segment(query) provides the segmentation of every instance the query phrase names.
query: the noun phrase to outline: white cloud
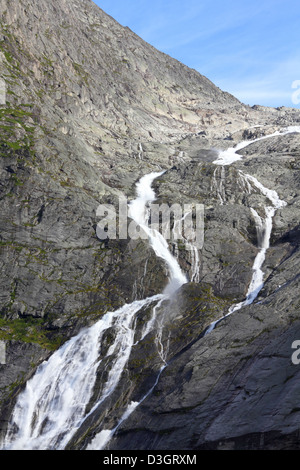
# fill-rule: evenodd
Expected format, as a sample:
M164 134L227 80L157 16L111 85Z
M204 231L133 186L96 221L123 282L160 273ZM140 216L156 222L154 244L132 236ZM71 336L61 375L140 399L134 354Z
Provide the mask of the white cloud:
M295 91L292 87L294 80L300 80L300 52L295 57L291 57L278 63L274 63L265 74L258 70L253 70L253 74L241 75L236 78L232 77L221 78L215 80L216 84L222 89L229 92L245 103L251 105L256 104L260 104L268 106L286 106L295 107L295 103L293 103L293 94Z

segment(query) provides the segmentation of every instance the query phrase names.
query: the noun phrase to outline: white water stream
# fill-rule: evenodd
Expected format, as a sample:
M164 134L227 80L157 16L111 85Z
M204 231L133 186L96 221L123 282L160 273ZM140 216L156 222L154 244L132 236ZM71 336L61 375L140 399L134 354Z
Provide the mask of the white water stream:
M284 207L287 203L280 199L276 191L268 189L263 185L254 177L239 170L240 181L240 185L247 193L251 193L255 189L265 196L268 201L272 204L264 207L265 215L262 219L254 208L250 208L256 224L259 251L254 261L252 269L252 278L244 301L231 306L227 314L211 324L206 331L205 335L209 334L219 322L241 308L254 302L264 285L264 275L262 268L269 245L272 229L272 221L277 209ZM267 139L274 136L283 135L296 132L300 134L300 126L291 126L266 136L261 137L251 141L246 141L242 142L236 146L220 152L217 159L213 163L222 167L244 158L243 155L236 154L237 152L255 142ZM214 173L214 181L213 186L216 188L221 205L225 203L224 183L223 185L224 175L221 181L221 188L219 187L215 178L216 173Z
M285 135L291 133L296 133L294 132L300 133L300 126L291 126L277 131L272 134L266 135L250 141L243 141L235 146L228 149L224 151L220 151L217 159L213 163L217 165L228 165L243 158L243 155L236 154L238 151L248 146L253 143L273 137L281 135Z
M168 243L160 232L150 227L149 228L150 205L155 199L155 193L152 187L153 181L165 172L161 172L159 173L151 173L141 178L136 187L137 198L129 204L129 210L128 214L143 231L147 234L149 242L158 257L163 259L165 261L168 268L170 277L169 282L164 292L165 294L170 295L185 283L187 282L187 278L183 273L176 258L170 253Z

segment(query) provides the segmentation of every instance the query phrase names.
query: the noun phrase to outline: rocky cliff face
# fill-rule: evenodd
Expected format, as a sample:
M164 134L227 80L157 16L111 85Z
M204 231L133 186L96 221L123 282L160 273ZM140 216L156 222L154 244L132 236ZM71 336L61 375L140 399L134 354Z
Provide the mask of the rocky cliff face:
M164 359L168 365L160 375L155 388L120 426L108 445L112 449L177 449L224 448L297 448L299 409L297 404L299 367L291 362L291 343L299 338L298 300L299 226L299 133L279 135L253 143L240 151L245 157L229 166L214 165L218 153L244 140L252 140L300 122L299 111L246 106L216 87L205 77L155 49L119 24L88 0L59 1L33 0L13 2L0 0L1 18L0 47L0 74L6 85L6 104L0 106L1 199L1 249L0 339L6 343L6 364L0 365L1 428L4 433L16 399L38 365L83 328L93 324L105 314L133 301L160 293L169 279L164 262L155 255L147 240L112 240L103 244L96 235L97 208L100 203L118 204L119 196L134 198L135 182L145 173L166 170L154 184L159 203L204 204L204 245L196 254L182 246L169 245L190 280L177 293L176 298L163 302L158 312L164 322L160 340L167 353ZM156 382L162 359L154 332L132 350L126 369L113 394L96 409L69 442L68 448L85 449L101 429L113 429L129 402L140 400ZM267 199L257 188L247 189L240 172L254 176L266 187L276 191L288 205L276 211L269 250L263 267L265 284L255 303L245 307L223 321L206 337L202 333L214 321L226 314L230 306L245 299L251 278L253 263L260 247L252 207L262 216ZM88 407L92 408L103 387L110 363L106 355L114 338L113 329L104 337L99 355L105 359L98 371L94 392ZM151 314L149 306L141 310L137 318L137 337Z

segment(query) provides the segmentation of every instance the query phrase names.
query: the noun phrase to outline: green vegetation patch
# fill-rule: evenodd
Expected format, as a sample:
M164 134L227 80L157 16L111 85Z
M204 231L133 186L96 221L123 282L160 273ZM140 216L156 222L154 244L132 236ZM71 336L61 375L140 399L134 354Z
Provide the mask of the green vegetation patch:
M86 86L87 85L88 85L89 74L86 72L82 64L80 64L73 62L72 64L75 71L78 76L82 79Z
M27 317L13 320L9 320L0 318L0 340L10 340L21 341L27 343L33 343L38 344L44 348L53 351L57 349L62 343L62 338L56 337L54 339L50 339L47 335L47 331L43 329L44 320L39 318Z
M0 156L5 157L9 156L19 150L27 150L31 155L33 151L34 137L35 126L29 125L27 124L28 118L32 117L32 113L30 110L30 105L11 106L9 102L5 107L0 107Z

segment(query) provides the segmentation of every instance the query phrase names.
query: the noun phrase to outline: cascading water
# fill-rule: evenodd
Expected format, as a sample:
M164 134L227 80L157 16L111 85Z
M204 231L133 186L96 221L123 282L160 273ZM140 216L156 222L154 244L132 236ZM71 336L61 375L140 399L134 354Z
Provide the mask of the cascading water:
M149 219L149 211L150 205L155 199L155 193L151 186L154 180L163 174L165 172L160 172L158 173L151 173L141 178L136 187L137 198L129 204L129 210L128 214L141 229L147 234L149 242L158 257L163 259L165 261L168 268L170 277L169 282L164 292L168 295L171 294L185 283L187 282L187 278L183 273L176 258L170 253L168 243L160 232L150 227L148 223Z
M160 300L162 296L158 295L125 305L116 311L106 313L103 318L91 327L83 330L76 336L67 342L45 362L39 366L33 378L28 381L24 391L19 395L4 443L4 448L11 450L21 450L30 449L39 450L54 449L58 450L63 449L87 416L85 411L91 397L96 378L96 372L101 362L98 358L100 345L104 334L109 328L114 327L115 338L106 355L111 357L111 367L100 397L89 414L114 391L129 357L134 342L136 313L145 307Z
M276 191L270 190L262 185L257 179L240 171L241 186L250 194L255 186L273 205L265 207L265 219L261 218L255 210L251 207L251 211L256 223L259 252L256 257L252 268L253 273L246 297L244 301L233 305L229 310L226 317L230 315L244 306L252 303L258 295L263 286L263 278L264 274L261 268L265 259L266 252L269 247L270 238L272 229L272 220L277 209L287 204L280 199ZM149 237L150 242L158 257L162 255L161 247L164 253L167 248L167 243L160 234L152 233L146 225L146 200L153 201L155 197L154 191L145 192L143 189L145 184L149 188L153 180L160 175L160 173L147 175L141 179L138 185L138 197L132 204L133 212L129 214L145 230ZM242 158L236 152L253 142L243 142L236 147L220 153L219 157L214 163L221 166L220 172L216 169L214 176L213 184L217 192L221 205L226 204L225 189L225 173L224 166ZM117 425L113 430L102 430L93 440L89 445L87 449L94 450L99 450L104 449L116 431L137 407L152 391L152 388L142 399L139 403L132 402ZM190 245L186 247L192 252L192 267L191 282L199 282L199 256L197 248ZM185 282L179 266L174 257L170 254L166 257L162 256L168 261L171 257L170 271L176 280L175 285L181 285ZM163 347L160 338L162 330L158 328L157 337L157 341L161 347L161 357L164 362ZM210 325L207 329L205 335L211 332L219 322L226 318L224 316ZM162 299L153 310L154 314L152 320L153 323L156 318L156 311L164 299ZM295 128L290 128L284 133L295 132ZM161 373L167 365L166 362L160 372L157 382ZM179 230L175 224L173 231ZM272 136L281 134L276 132ZM265 137L254 140L257 141L265 138ZM217 173L220 181L217 181ZM148 329L144 331L147 333Z
M272 206L265 206L265 217L263 220L254 209L250 208L256 224L259 251L256 257L252 268L253 274L246 296L245 300L237 304L232 305L227 314L211 324L206 330L205 335L211 332L219 322L241 308L254 302L264 285L263 279L264 275L262 268L269 245L272 229L272 221L277 209L284 207L287 203L280 199L276 191L268 189L263 185L254 177L239 170L240 181L240 185L247 193L251 193L254 187L271 202ZM242 142L235 147L219 153L218 158L212 163L223 166L228 165L244 157L236 153L241 149L255 142L279 135L284 135L295 132L300 133L300 126L291 126L286 129L274 133L251 141Z
M211 190L215 190L216 192L221 205L222 205L226 202L225 187L225 170L223 165L219 165L214 171L212 181Z
M238 144L234 147L228 148L227 150L219 152L218 157L213 163L217 165L228 165L243 158L243 155L239 155L237 152L253 143L273 137L284 135L297 132L298 134L300 131L300 126L289 126L289 127L277 131L272 134L266 135L250 141L244 141Z
M162 367L158 375L154 384L151 388L143 397L139 402L132 401L128 406L125 412L116 426L111 430L103 430L95 436L91 443L87 446L87 450L103 450L107 445L115 433L121 425L132 413L136 409L152 392L156 386L159 380L160 376L163 371L167 366L165 363Z
M174 225L172 230L173 236L173 249L175 258L179 260L179 251L177 239L178 240L185 245L185 249L189 254L189 260L191 266L189 272L189 276L190 282L199 283L200 279L200 261L198 247L192 243L183 235L182 224L185 221L183 220L191 214L188 211L182 218L178 220L174 220Z
M198 247L192 244L187 242L185 245L190 254L191 266L191 270L190 281L195 283L199 283L200 281L200 261Z
M115 389L129 358L135 336L135 316L142 308L154 304L153 315L142 334L141 341L154 326L158 309L165 300L187 281L177 261L169 251L167 242L159 232L148 227L148 205L155 200L155 193L151 187L152 181L163 173L152 173L143 177L137 185L137 198L129 205L129 215L147 235L156 255L164 260L169 270L169 282L164 293L125 305L116 311L107 313L93 326L85 329L67 342L46 361L39 366L34 376L28 381L24 390L18 398L3 445L3 449L32 449L36 450L63 449L83 422ZM115 328L115 338L107 353L111 358L110 371L100 397L87 415L86 408L91 398L96 378L96 372L100 364L99 350L104 333L111 327ZM161 331L158 327L157 342L160 349L159 354L164 362L164 353L160 338ZM121 421L139 404L134 402L130 404ZM104 430L103 433L106 437L114 432Z
M162 258L167 264L170 276L168 285L164 290L163 296L153 309L152 317L143 330L141 340L153 329L156 322L156 341L158 352L163 364L157 378L155 383L139 402L132 402L128 405L127 409L117 425L113 430L109 430L105 429L99 432L88 446L86 450L101 450L106 446L116 431L122 423L136 408L152 391L156 385L162 372L167 365L166 360L166 351L161 340L163 324L162 320L157 322L157 312L164 300L169 299L177 289L187 282L187 278L183 273L176 258L170 253L167 241L164 238L157 230L150 228L148 224L149 216L149 206L155 199L155 193L151 186L154 180L165 172L153 173L146 175L138 182L136 190L137 194L137 198L130 203L128 214L141 229L147 234L149 242L158 257Z
M265 207L265 219L261 218L255 210L251 207L251 211L256 223L259 252L256 257L252 268L253 273L246 297L244 301L230 307L227 315L212 323L206 330L205 335L211 332L219 322L244 306L253 303L263 286L263 278L264 274L261 268L265 259L266 252L269 247L270 238L272 229L272 220L277 210L287 204L280 199L276 192L265 187L255 178L240 171L241 186L250 194L254 187L260 191L273 205ZM133 213L129 213L141 227L145 230L149 237L150 242L156 252L157 256L161 256L163 246L163 252L167 246L166 242L160 234L152 233L146 225L146 204L144 200L153 201L155 197L154 191L146 193L143 189L145 183L148 188L150 183L162 173L146 175L138 185L138 193L139 197L132 203ZM226 202L225 193L225 172L224 167L241 158L236 152L254 141L249 142L244 142L235 147L220 153L219 157L214 163L221 166L219 173L220 180L218 184L216 177L217 173L217 168L214 174L214 179L213 183L218 195L221 206ZM139 403L133 402L129 405L124 415L113 430L103 430L95 437L88 447L89 450L103 449L123 422L150 393L150 391ZM189 248L192 254L192 269L191 282L199 282L199 256L197 248L189 244ZM171 271L179 286L183 284L182 274L179 266L175 259L169 254L166 259L172 258ZM163 347L160 339L161 329L158 328L157 340L163 352ZM153 323L156 318L156 310L163 300L163 298L153 310L155 313L152 319ZM295 128L291 129L283 133L295 132ZM166 362L160 373L167 366ZM174 231L179 230L175 224ZM280 133L276 133L271 136L280 135ZM265 137L254 140L257 141L265 138ZM161 356L164 361L163 353L162 352Z

